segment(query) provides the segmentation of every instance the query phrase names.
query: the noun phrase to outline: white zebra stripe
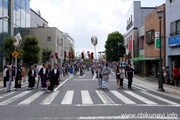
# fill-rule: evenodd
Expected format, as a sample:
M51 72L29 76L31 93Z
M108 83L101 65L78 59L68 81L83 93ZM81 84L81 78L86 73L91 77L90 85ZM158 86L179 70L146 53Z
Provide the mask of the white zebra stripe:
M114 104L114 102L101 90L95 90L97 94L100 98L104 104Z
M40 96L45 92L43 91L38 91L38 92L34 94L25 100L18 104L19 105L28 105Z
M24 92L19 94L15 96L4 101L0 103L0 105L5 105L9 104L18 99L22 97L31 92L32 91L26 91Z
M0 100L1 99L10 95L14 94L16 92L11 92L9 93L7 95L7 93L0 96Z
M130 91L125 91L126 93L130 95L143 102L147 104L158 104L154 102L143 97L137 94Z
M73 97L74 93L74 91L70 90L72 91L68 90L70 91L67 91L61 103L62 104L72 104Z
M47 98L43 100L40 104L44 105L48 105L52 103L52 102L56 97L58 95L59 91L54 91L54 92L48 95L48 97L45 97Z
M93 102L89 93L87 90L82 90L81 92L82 104L93 104Z
M152 94L150 93L144 92L146 91L140 91L147 95L151 97L155 98L162 101L172 105L174 105L179 104L174 102L163 98Z
M109 91L122 101L126 104L137 104L131 100L118 92L114 90Z

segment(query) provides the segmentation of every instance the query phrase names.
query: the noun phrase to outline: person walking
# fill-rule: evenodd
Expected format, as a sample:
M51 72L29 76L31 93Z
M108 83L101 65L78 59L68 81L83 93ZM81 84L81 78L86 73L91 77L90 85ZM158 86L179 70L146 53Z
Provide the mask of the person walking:
M177 66L177 64L173 70L174 75L173 73L175 84L176 82L176 86L180 85L179 84L179 70Z
M101 65L99 65L96 73L97 73L98 83L99 88L102 88L102 73L101 75L102 70Z
M43 64L43 69L42 67L39 73L39 79L41 76L41 85L43 90L45 90L46 86L47 87L46 83L47 77L46 79L48 72L48 71L46 67L46 64Z
M73 75L73 69L72 64L69 69L70 77L74 76Z
M54 69L52 71L52 78L55 86L59 85L59 79L60 81L59 75L59 71L56 63L54 66Z
M29 86L28 84L29 89L33 89L35 86L35 81L36 73L34 69L34 65L32 65L31 68L28 73L28 78Z
M133 82L134 70L131 66L131 64L129 64L129 66L126 71L126 76L128 79L128 88L131 89L132 83Z
M12 66L9 66L8 70L6 72L6 84L7 92L10 92L11 86L13 79L14 75L15 77L15 72L12 70Z
M169 84L170 82L170 78L169 65L168 67L167 65L166 69L165 73L166 71L165 78L165 84Z
M19 65L17 72L15 82L15 88L20 90L21 89L22 77L22 71L20 66Z
M108 63L106 63L106 66L102 69L102 73L101 74L103 75L103 79L102 84L103 82L102 88L103 88L107 89L109 86L109 75L111 72L110 68L108 67Z
M3 86L6 87L6 73L8 69L8 66L4 66L3 75L4 79L3 82Z
M123 66L121 66L119 72L120 70L120 87L123 87L123 82L125 74L125 69L124 71Z
M36 81L38 80L38 76L39 70L37 66L38 65L33 66L36 67L34 69L36 73L36 79L35 77Z
M51 66L48 66L48 72L47 77L47 81L48 85L47 83L48 88L48 92L53 92L54 88L54 80L52 76L52 73Z
M117 68L116 73L117 86L118 89L119 87L120 76L120 72L119 68Z

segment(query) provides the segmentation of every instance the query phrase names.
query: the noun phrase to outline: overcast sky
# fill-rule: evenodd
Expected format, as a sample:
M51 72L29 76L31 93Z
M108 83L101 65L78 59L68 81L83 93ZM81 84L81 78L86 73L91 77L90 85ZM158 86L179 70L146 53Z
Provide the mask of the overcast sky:
M116 31L118 31L123 34L126 32L126 14L128 10L132 4L133 0L31 0L31 4L30 4L32 9L37 9L41 11L41 16L49 22L49 26L52 27L56 27L62 31L68 33L72 36L75 41L75 51L78 52L82 52L83 50L87 51L91 51L94 52L94 48L90 40L92 35L96 35L98 38L97 51L102 51L106 48L104 48L105 42L109 33ZM164 1L166 0L140 0L141 2L141 6L144 7L153 7L158 6L166 2Z

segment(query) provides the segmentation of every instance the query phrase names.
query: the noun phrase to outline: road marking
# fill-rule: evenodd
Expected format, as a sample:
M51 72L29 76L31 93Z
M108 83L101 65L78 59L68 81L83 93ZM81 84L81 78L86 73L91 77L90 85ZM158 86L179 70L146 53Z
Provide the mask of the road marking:
M100 98L104 104L114 104L114 102L101 90L95 90L97 94Z
M59 92L60 91L54 91L54 92L49 94L47 98L46 96L46 99L45 99L39 104L43 105L47 105L51 104L54 99L55 99Z
M72 79L72 81L92 81L92 79Z
M31 92L32 91L27 91L23 92L15 96L4 101L0 103L0 105L6 105L13 102L14 101L22 97Z
M10 95L14 94L16 92L11 92L7 94L8 93L6 93L0 96L0 100L1 99Z
M93 102L89 93L87 90L82 90L81 92L82 104L93 104Z
M21 105L28 105L29 104L43 94L45 91L38 91L38 92L34 94L25 100L18 104Z
M167 103L170 104L174 105L179 104L172 101L168 100L158 96L154 95L153 94L142 91L141 92L149 96L157 99Z
M158 104L154 102L143 97L130 91L125 91L126 93L141 101L147 104Z
M98 74L94 74L93 80L95 80L97 75Z
M79 78L83 78L87 75L85 73L84 75L79 77Z
M72 104L73 97L74 93L74 91L70 90L68 90L65 95L61 103L62 104Z
M56 88L53 90L56 91L65 83L69 80L75 76L73 75L74 76L70 77L63 82Z
M11 88L11 90L15 90L17 88L14 88L14 83L12 83ZM28 83L25 83L20 86L23 87L24 87L28 85ZM0 88L0 92L2 90L6 90L6 88Z
M137 104L131 100L118 92L114 90L110 90L111 93L113 94L122 101L126 104Z

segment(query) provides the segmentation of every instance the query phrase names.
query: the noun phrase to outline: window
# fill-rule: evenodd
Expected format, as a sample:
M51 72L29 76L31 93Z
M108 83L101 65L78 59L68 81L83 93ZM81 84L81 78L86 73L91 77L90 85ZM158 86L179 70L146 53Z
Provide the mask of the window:
M20 5L21 1L22 0L16 0L16 4L20 6L21 4Z
M170 28L170 35L171 37L177 35L179 35L180 33L180 20L178 20L176 21L171 23Z
M151 31L146 32L146 43L149 44L153 43L154 41L154 30L149 30Z
M47 37L47 41L51 41L51 37Z
M0 1L0 16L2 16L2 7L3 9L2 5L2 1Z
M25 12L22 8L21 10L21 27L26 27L26 17Z
M26 1L25 0L21 0L21 9L22 7L25 11L26 5Z
M4 12L3 16L8 16L8 0L4 0L3 2L3 6L4 10L3 8Z
M26 10L29 14L30 12L30 4L29 0L26 0Z

